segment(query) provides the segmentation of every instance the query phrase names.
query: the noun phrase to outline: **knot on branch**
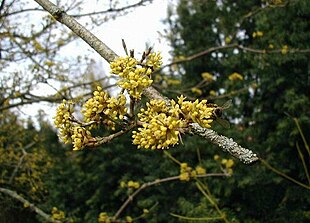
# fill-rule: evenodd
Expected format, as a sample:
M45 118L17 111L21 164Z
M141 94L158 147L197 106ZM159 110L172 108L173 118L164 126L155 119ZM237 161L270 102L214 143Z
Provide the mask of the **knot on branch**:
M56 6L53 6L50 11L51 15L58 21L60 21L60 20L62 17L63 13L64 13L66 12L62 9Z

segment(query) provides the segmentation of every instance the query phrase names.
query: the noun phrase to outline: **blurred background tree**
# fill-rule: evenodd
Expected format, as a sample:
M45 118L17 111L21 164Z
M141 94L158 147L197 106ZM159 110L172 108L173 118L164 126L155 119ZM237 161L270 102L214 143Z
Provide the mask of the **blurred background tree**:
M301 154L309 164L309 149L303 140L295 122L297 119L304 132L305 138L310 139L308 130L310 122L309 114L310 101L309 50L310 32L309 25L310 5L305 1L210 1L181 1L176 8L170 8L170 17L166 21L171 27L167 35L171 40L176 65L174 75L181 79L183 88L177 87L177 92L185 93L189 97L207 98L220 104L231 98L235 104L226 113L231 123L231 130L225 130L219 126L218 131L230 136L235 139L239 139L241 144L256 151L272 166L304 184L309 186L309 178L300 158ZM216 193L222 205L240 221L245 222L306 222L309 218L309 194L306 189L298 186L260 165L250 168L239 164L232 180L220 184L215 181L210 182L212 190ZM199 87L207 73L212 75L205 85ZM197 59L182 63L177 63L196 56ZM218 46L220 50L206 51Z

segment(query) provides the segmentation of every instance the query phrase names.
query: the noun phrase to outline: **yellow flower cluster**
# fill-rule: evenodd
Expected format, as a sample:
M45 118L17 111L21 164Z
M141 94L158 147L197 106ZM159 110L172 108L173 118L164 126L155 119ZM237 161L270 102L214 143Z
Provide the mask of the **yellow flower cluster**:
M243 76L240 74L236 72L235 72L231 74L230 74L228 78L229 80L234 81L239 80L243 80Z
M199 166L196 167L194 171L191 167L189 167L187 163L181 163L180 166L180 172L179 179L182 181L188 181L192 178L194 178L198 175L202 175L206 174L206 170L203 167Z
M111 223L111 222L110 218L106 212L102 212L99 214L98 221L100 223Z
M66 102L68 101L64 100L63 101L59 106L57 109L56 114L56 115L54 118L54 123L56 127L60 130L59 135L59 136L65 144L71 142L72 129L73 125L71 121L70 120L71 115L72 117L73 109L73 105L72 101Z
M120 186L122 188L129 188L138 189L140 187L140 183L139 182L130 180L129 182L128 180L127 184L125 181L121 181Z
M60 221L65 219L65 214L64 212L59 210L55 207L53 207L51 213L52 211L52 216L53 220L57 220Z
M257 32L253 32L252 37L254 38L261 37L265 34L261 31L255 31Z
M126 223L132 223L133 221L132 217L130 216L126 216L125 219Z
M234 161L231 159L222 159L221 163L222 165L225 169L228 174L233 174L233 170L232 168L234 165Z
M150 53L147 58L146 63L146 64L148 67L152 67L153 71L159 70L158 69L161 67L162 63L162 57L159 51L158 53L157 53L153 52L155 53Z
M185 97L180 96L177 101L171 100L168 107L165 101L157 100L152 100L146 104L146 109L142 108L138 116L139 119L142 124L142 127L138 128L138 131L133 131L133 144L138 145L138 148L153 149L165 149L178 144L181 132L183 128L186 128L189 123L195 122L203 127L207 128L211 127L212 118L214 106L208 106L207 101L205 100L192 102L190 101L185 101Z
M211 126L210 124L212 123L213 119L211 118L213 113L214 107L208 105L206 100L199 101L197 98L197 100L193 102L189 101L185 101L184 102L185 98L182 94L178 99L178 103L181 111L184 118L190 122L195 122L199 124L201 126L205 128L210 128Z
M282 55L283 54L287 54L288 52L288 46L286 45L284 45L281 50Z
M191 177L192 168L187 165L189 164L185 163L181 163L180 166L180 173L179 177L181 181L189 181Z
M233 175L233 169L232 169L234 165L234 161L231 159L222 159L219 155L215 155L214 158L214 160L218 161L223 169L224 169L224 171L231 175L232 173Z
M93 97L88 100L84 105L82 112L87 123L88 122L94 121L98 123L102 122L106 126L114 130L115 128L115 122L112 121L119 119L122 120L127 111L126 104L126 99L124 95L120 94L117 99L112 97L109 97L108 93L104 92L102 88L98 86L96 91L93 92Z
M195 170L198 175L202 175L206 174L206 169L200 166L197 166L195 169Z
M199 95L202 95L203 91L202 93L202 90L196 87L192 87L194 88L191 88L192 93Z
M73 133L71 137L73 146L73 150L80 150L84 148L88 143L92 143L96 141L91 135L90 131L86 130L84 127L76 126L73 129Z
M121 88L126 89L131 96L137 99L141 99L142 91L151 85L153 81L150 78L151 73L155 70L159 69L162 63L160 53L152 53L148 55L148 56L145 64L141 64L134 58L128 56L123 58L121 57L110 63L111 73L119 75L122 79L117 83Z
M201 75L203 79L210 82L213 81L214 76L208 72L203 72Z
M168 148L169 146L177 144L179 140L179 130L185 126L184 120L179 119L179 113L178 108L173 106L169 109L164 101L156 100L152 100L146 104L147 109L141 109L141 113L138 114L138 117L142 123L143 128L138 128L139 131L133 131L133 143L138 145L138 149L142 147L148 149L161 149Z
M181 83L181 81L176 79L167 79L167 81L166 81L168 85L180 85Z

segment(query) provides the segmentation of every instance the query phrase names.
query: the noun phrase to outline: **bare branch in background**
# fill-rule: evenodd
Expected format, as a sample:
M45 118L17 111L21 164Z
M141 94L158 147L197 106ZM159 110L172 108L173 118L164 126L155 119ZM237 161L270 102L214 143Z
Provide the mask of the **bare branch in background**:
M60 221L54 220L51 216L47 214L42 210L36 206L35 205L16 193L17 192L8 189L2 188L0 186L0 192L5 194L17 200L23 204L25 208L26 207L27 207L31 210L35 212L39 215L46 220L46 222L58 223L62 223Z

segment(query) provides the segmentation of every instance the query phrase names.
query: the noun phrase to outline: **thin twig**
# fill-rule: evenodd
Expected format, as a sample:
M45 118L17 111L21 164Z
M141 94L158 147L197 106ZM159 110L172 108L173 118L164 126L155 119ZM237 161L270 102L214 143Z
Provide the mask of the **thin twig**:
M18 171L18 170L22 164L23 161L27 154L26 150L30 148L36 144L38 142L34 141L33 141L23 148L21 148L23 154L20 158L18 163L15 168L9 180L9 184L11 184Z
M113 217L113 220L116 220L128 205L131 201L132 202L135 197L143 190L149 187L163 183L173 181L180 180L180 176L178 175L179 176L174 176L160 179L154 180L155 181L145 183L138 189L132 194L129 196L116 213ZM226 177L231 176L225 173L208 173L210 174L196 175L195 177L199 178L214 177Z
M24 198L18 194L14 191L5 188L1 188L0 186L0 192L6 194L22 203L25 207L27 207L31 210L35 212L42 217L48 222L57 223L62 223L59 221L55 220L49 215L35 205Z

